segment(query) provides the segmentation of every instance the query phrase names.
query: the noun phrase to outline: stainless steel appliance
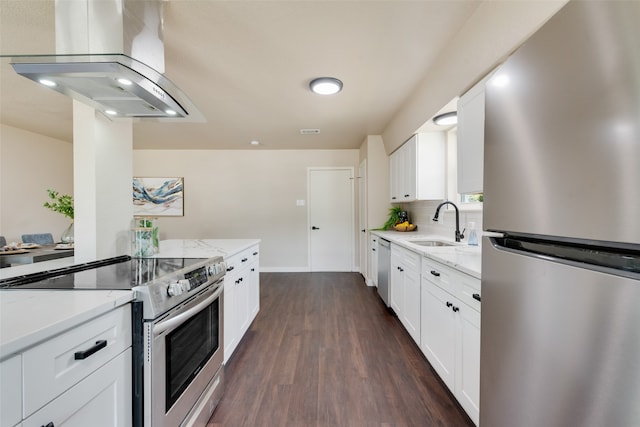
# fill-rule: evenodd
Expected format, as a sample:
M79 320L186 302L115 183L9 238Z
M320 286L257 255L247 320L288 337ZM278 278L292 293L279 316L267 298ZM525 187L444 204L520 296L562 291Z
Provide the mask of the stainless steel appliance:
M223 283L226 267L222 257L205 259L161 258L145 258L131 259L127 255L0 281L0 289L35 289L86 290L133 289L136 299L133 304L133 374L133 426L205 426L222 395L224 382L223 365L223 316L224 310Z
M378 241L378 278L377 289L381 298L388 308L390 305L389 287L390 263L390 241L380 238Z
M640 2L594 2L570 1L500 67L487 83L485 104L484 229L501 233L501 237L485 237L483 249L482 281L480 425L489 427L634 426L640 425L640 226L640 79L638 64L640 49Z

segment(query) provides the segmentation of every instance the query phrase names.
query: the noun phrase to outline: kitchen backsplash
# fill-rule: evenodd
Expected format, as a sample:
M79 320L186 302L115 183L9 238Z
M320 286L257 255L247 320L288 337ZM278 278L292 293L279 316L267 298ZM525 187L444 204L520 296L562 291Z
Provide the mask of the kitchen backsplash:
M454 238L455 232L455 210L449 204L441 209L438 222L431 221L434 215L437 207L442 201L419 201L405 204L402 206L408 213L410 221L418 226L416 232L420 234L433 234L449 238ZM482 234L482 210L460 210L460 227L461 231L466 228L464 242L466 242L469 236L469 222L474 222L477 235L479 239Z

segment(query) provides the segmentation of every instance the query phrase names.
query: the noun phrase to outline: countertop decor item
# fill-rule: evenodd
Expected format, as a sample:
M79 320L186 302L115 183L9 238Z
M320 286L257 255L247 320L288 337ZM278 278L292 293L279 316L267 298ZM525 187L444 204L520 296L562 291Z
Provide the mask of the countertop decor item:
M393 226L394 230L401 232L406 232L413 231L417 229L417 225L408 223L400 223Z
M389 218L385 223L379 230L388 230L392 229L398 223L402 222L401 215L403 212L407 213L399 206L395 206L389 209Z
M68 195L61 195L56 191L51 189L47 189L48 195L52 202L46 201L43 206L55 212L60 213L69 218L73 220L74 216L74 201L72 196Z
M60 195L59 192L51 189L47 189L48 196L51 200L44 203L43 206L55 212L58 212L71 219L70 225L65 229L61 235L61 242L71 244L74 242L74 225L73 221L74 217L74 203L73 196L67 195Z

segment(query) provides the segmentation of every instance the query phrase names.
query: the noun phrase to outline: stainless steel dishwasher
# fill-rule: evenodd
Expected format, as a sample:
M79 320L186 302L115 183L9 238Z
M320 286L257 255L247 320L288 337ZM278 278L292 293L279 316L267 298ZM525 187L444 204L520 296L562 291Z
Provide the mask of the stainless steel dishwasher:
M378 244L378 285L377 289L380 296L388 308L389 306L389 299L390 263L390 242L387 240L379 239Z

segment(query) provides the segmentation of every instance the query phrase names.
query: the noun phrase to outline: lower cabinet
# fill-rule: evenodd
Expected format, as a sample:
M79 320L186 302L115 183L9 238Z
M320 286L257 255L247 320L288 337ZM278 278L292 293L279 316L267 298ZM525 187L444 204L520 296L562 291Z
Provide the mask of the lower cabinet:
M132 393L131 306L126 304L47 340L1 363L2 382L0 400L0 426L69 426L125 427L132 425Z
M480 341L480 312L476 304L466 300L469 286L473 286L477 290L470 295L480 295L480 281L467 275L425 258L423 262L421 303L422 307L421 332L421 349L433 367L473 421L478 425L479 419Z
M391 261L390 265L391 271L390 278L391 300L391 306L400 320L415 342L420 345L421 334L420 331L421 324L420 319L421 315L420 300L420 277L421 255L391 243Z
M378 235L370 234L369 246L370 248L370 255L369 270L367 286L377 286L378 278Z
M227 271L224 280L224 363L228 361L259 310L259 247L256 245L226 259Z

